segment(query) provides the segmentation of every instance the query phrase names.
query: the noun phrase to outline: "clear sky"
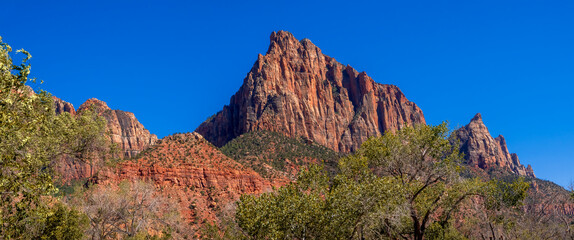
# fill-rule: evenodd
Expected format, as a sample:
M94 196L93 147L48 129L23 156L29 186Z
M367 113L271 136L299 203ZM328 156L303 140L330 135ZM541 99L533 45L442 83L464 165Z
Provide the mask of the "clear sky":
M522 163L532 165L537 176L565 186L573 179L574 161L574 1L459 1L327 1L321 2L299 1L69 1L22 1L4 0L2 4L0 36L14 48L24 48L32 52L32 74L46 82L41 87L77 107L88 98L94 97L107 102L111 108L131 111L153 133L161 137L177 132L192 132L201 122L221 109L238 89L259 54L267 51L270 32L280 30L291 31L297 39L308 38L328 55L369 75L377 82L398 85L409 99L421 107L428 122L434 125L448 119L453 127L466 125L476 112L482 113L483 119L493 136L504 134L511 152L517 152Z

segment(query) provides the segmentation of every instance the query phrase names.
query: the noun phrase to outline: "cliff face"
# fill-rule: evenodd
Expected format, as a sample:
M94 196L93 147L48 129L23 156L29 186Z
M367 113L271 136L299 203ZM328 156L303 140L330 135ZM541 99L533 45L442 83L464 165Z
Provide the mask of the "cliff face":
M139 121L135 117L133 113L110 109L105 102L95 99L89 99L78 108L77 113L72 104L64 101L53 96L56 115L64 112L68 112L73 116L80 114L87 109L91 109L97 112L107 120L107 127L109 132L111 132L111 141L118 145L124 157L132 157L154 144L157 140L157 136L149 133ZM88 163L82 162L65 156L55 162L54 167L63 181L86 178L91 176L91 170L95 173L99 170L96 166L93 170Z
M99 175L98 183L117 183L123 180L140 180L150 182L157 186L161 186L161 194L174 198L179 202L180 212L189 222L201 222L205 220L212 221L216 219L216 213L220 212L231 206L243 193L256 194L272 190L271 183L252 170L227 157L197 133L188 133L169 136L161 140L155 145L144 152L139 158L122 162L118 166ZM277 186L285 184L273 183Z
M59 98L53 96L55 110L56 114L60 114L64 112L68 112L72 115L75 115L76 113L74 106L71 103L67 102L64 101Z
M133 113L119 110L111 110L105 102L93 98L88 100L79 107L78 112L79 113L88 109L92 109L105 118L108 123L107 125L108 129L111 133L111 141L117 144L124 153L124 157L132 157L155 143L158 139L156 135L149 132L135 117Z
M460 151L465 154L468 165L482 169L487 169L495 167L501 168L523 176L535 177L534 173L531 166L525 167L521 164L516 154L509 152L506 142L502 134L495 138L491 136L487 128L484 124L480 113L478 113L470 122L469 124L453 132L453 136L460 141Z
M238 92L231 98L229 105L195 129L218 148L241 134L256 130L265 130L279 132L291 137L300 136L307 138L337 151L347 152L355 150L368 138L409 125L426 122L422 112L413 102L409 102L397 86L376 83L363 72L359 73L350 66L344 66L325 54L308 39L298 41L289 32L279 31L271 34L269 48L265 56L260 55Z

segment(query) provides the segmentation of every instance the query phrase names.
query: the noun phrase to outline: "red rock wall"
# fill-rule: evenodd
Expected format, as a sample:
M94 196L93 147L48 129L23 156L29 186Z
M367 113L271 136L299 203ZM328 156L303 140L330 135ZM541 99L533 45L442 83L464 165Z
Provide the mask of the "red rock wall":
M74 106L71 103L67 102L64 101L59 98L53 96L55 110L56 114L60 114L64 112L68 112L72 115L75 115L76 113Z
M231 98L230 104L221 111L200 125L196 130L216 146L221 146L243 133L256 130L266 130L279 132L291 137L302 136L338 151L347 152L355 150L369 137L378 136L386 131L398 129L404 126L425 122L421 109L407 99L397 86L375 83L365 72L360 73L351 67L342 65L330 57L322 54L321 50L307 39L299 41L286 31L272 32L270 46L265 56L260 55L238 92Z
M111 110L105 102L93 98L88 100L79 107L78 112L79 113L86 110L92 108L104 117L108 122L107 127L111 134L111 138L112 142L117 144L124 153L124 157L133 157L155 143L158 139L156 135L149 132L135 117L133 113L119 110Z
M273 185L254 171L242 165L227 157L197 133L188 133L169 136L163 139L156 145L135 159L120 163L117 167L111 169L107 172L101 173L96 183L103 184L116 184L121 181L126 180L132 181L139 180L154 183L163 194L176 199L179 203L180 211L188 222L196 221L201 222L206 221L210 222L216 219L216 213L227 210L223 208L234 207L234 202L243 194L257 194L273 190L271 186L281 186L287 182L273 182Z

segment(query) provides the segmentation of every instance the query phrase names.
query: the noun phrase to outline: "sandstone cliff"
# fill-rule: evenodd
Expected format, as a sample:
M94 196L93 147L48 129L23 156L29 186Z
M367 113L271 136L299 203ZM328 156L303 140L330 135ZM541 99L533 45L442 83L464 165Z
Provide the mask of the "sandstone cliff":
M531 166L525 167L521 164L516 154L509 152L506 142L503 136L501 135L495 138L491 136L487 128L484 124L480 113L478 113L470 122L469 124L453 132L453 136L460 141L460 151L465 154L465 158L468 165L482 169L487 169L496 167L510 171L516 174L524 176L535 177L534 173Z
M338 151L347 152L355 150L368 138L409 125L426 122L421 109L407 99L397 86L375 83L366 73L357 71L351 67L342 65L332 58L323 54L320 49L307 39L299 41L289 32L280 31L271 33L269 49L265 55L260 55L237 93L231 97L230 103L215 115L200 125L196 130L212 143L219 147L238 136L244 133L256 130L266 130L282 133L289 137L301 136Z
M88 100L79 107L78 114L87 109L91 109L104 117L108 122L107 127L111 134L111 138L112 142L117 144L123 152L125 157L133 157L148 147L154 144L158 139L156 135L149 132L135 117L133 113L119 110L111 110L105 102L104 102L94 98Z
M72 115L75 115L76 113L74 106L70 103L62 100L61 99L54 96L53 97L55 110L56 114L60 114L64 112L68 112Z

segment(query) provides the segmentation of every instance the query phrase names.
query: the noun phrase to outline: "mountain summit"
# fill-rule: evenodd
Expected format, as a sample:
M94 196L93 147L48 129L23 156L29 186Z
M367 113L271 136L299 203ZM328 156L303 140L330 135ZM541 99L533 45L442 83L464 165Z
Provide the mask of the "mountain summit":
M282 133L290 137L301 136L337 151L346 152L356 150L368 138L418 123L425 123L424 116L420 108L408 100L397 86L377 83L364 72L360 73L348 65L345 66L325 54L307 38L299 41L289 32L279 31L271 34L269 47L266 55L260 55L239 90L222 110L201 124L196 130L212 143L220 147L241 134L257 130L266 130Z
M531 177L535 177L532 167L529 165L526 167L520 163L517 154L509 152L505 138L501 135L495 138L492 137L489 132L483 121L480 113L477 113L471 120L469 124L453 132L453 136L460 142L460 149L465 155L468 165L482 169L501 168L519 175Z

